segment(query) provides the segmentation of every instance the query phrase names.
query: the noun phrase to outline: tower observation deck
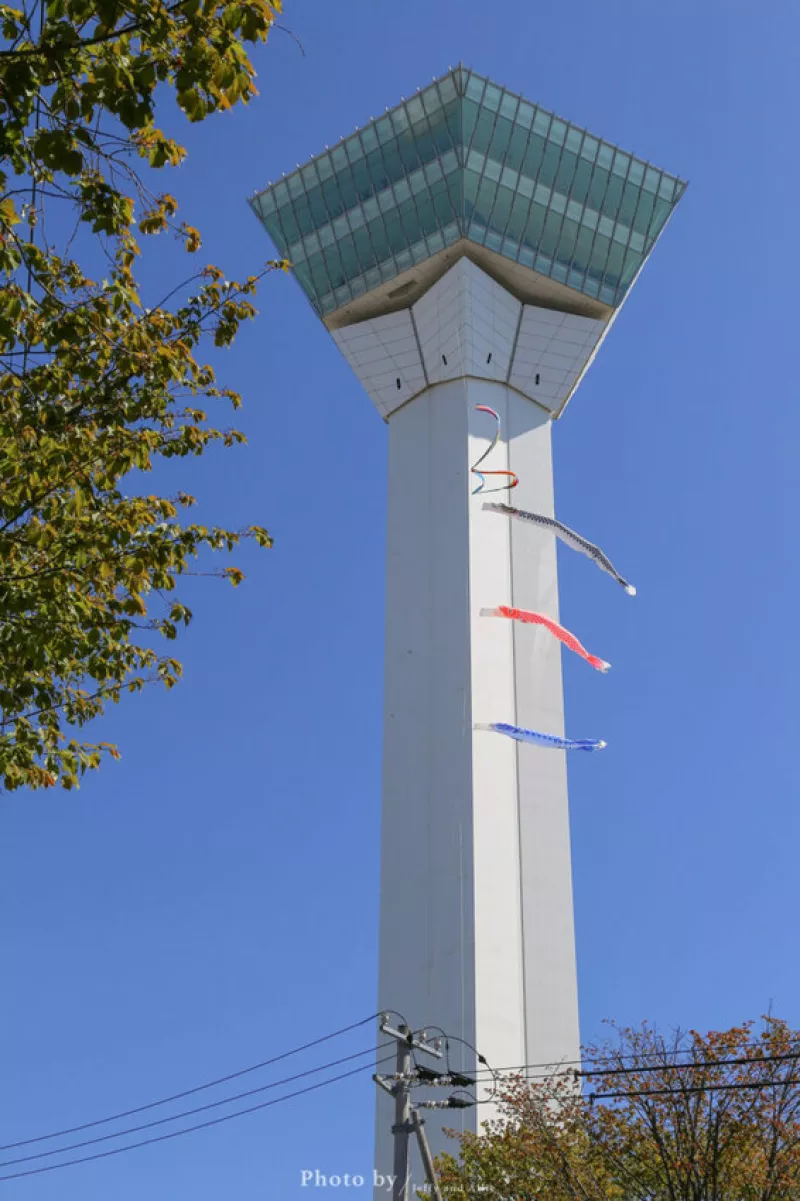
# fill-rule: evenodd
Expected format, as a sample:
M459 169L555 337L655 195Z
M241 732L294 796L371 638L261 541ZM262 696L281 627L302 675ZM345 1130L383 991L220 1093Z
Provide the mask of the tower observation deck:
M560 645L541 626L486 620L481 609L507 604L558 618L557 552L550 532L483 512L470 470L492 432L476 404L498 412L504 436L486 466L518 474L512 504L553 517L551 433L686 188L684 182L460 66L250 199L256 214L389 427L387 577L379 975L378 1005L405 1014L414 1026L439 1026L451 1036L450 1064L463 1072L476 1070L474 1047L498 1067L578 1060L579 1038L565 751L520 744L474 727L499 721L564 735ZM377 1169L391 1173L391 1101L378 1099ZM442 1126L473 1128L489 1115L486 1107L444 1112ZM427 1127L434 1152L451 1147L430 1112Z

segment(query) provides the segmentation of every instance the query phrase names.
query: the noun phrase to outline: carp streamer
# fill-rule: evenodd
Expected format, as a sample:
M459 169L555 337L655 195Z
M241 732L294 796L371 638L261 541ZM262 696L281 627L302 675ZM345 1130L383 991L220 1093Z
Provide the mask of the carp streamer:
M610 664L596 656L588 653L576 637L552 619L543 614L502 605L496 608L486 608L481 610L481 616L500 617L526 624L535 624L543 626L556 638L562 643L585 660L598 671L605 673L610 669Z
M475 729L491 731L506 735L516 740L542 746L553 749L592 751L601 750L607 745L605 741L588 739L584 740L573 740L528 729L505 723L497 722L489 724L475 723Z
M477 405L476 411L485 412L494 417L496 424L495 436L489 446L469 470L481 481L471 494L475 495L484 491L487 475L509 477L510 482L503 484L496 488L485 489L487 493L502 491L516 487L518 483L518 478L515 473L508 470L481 471L477 470L499 443L501 432L501 423L499 414L489 406Z
M552 531L559 538L569 546L590 558L604 571L611 576L632 596L636 595L636 589L619 574L605 554L596 546L553 518L518 509L502 503L484 502L483 509L499 513L531 523Z

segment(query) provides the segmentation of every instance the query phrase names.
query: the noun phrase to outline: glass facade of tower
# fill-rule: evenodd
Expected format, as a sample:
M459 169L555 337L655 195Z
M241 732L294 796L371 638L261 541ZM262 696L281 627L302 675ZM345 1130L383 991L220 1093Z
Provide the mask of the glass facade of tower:
M682 181L534 105L460 66L249 201L282 255L288 259L318 315L324 316L464 237L610 306L619 305L686 186Z

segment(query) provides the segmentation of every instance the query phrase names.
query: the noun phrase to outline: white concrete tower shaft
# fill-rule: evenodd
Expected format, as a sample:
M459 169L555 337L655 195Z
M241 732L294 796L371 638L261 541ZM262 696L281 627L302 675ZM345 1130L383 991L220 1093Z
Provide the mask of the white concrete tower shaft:
M578 1059L579 1036L565 752L529 746L473 727L476 722L507 721L558 735L564 733L560 644L543 628L480 615L482 609L506 604L559 616L556 550L553 535L483 509L470 468L494 434L494 421L475 406L488 405L500 414L503 438L484 468L512 470L520 479L514 491L487 497L553 516L552 417L573 392L608 323L520 303L467 258L462 258L412 308L339 329L333 336L389 423L388 536L380 924L379 1006L399 1011L413 1026L439 1026L451 1037L450 1066L469 1072L476 1068L473 1046L496 1067ZM488 1114L484 1108L426 1114L434 1153L451 1146L440 1133L440 1126L475 1128ZM390 1102L379 1094L376 1165L383 1174L391 1170ZM503 478L487 476L487 490Z

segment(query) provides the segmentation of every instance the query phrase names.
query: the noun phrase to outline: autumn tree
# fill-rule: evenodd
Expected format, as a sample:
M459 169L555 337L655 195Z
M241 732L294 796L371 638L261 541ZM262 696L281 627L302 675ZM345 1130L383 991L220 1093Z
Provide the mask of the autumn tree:
M800 1034L772 1017L756 1035L751 1022L721 1033L678 1032L666 1038L651 1027L617 1029L607 1044L588 1048L582 1073L566 1070L534 1083L518 1077L504 1081L499 1115L485 1125L481 1133L462 1136L458 1155L442 1156L438 1162L443 1196L449 1201L628 1201L796 1201L800 1196Z
M200 232L178 220L176 200L152 186L159 170L180 165L186 150L156 124L156 106L174 101L191 123L250 100L256 89L247 45L266 41L281 0L23 0L19 6L0 5L0 688L0 788L72 786L114 746L81 742L74 731L128 692L158 681L170 688L181 674L178 659L158 651L158 639L172 641L192 617L175 586L203 550L229 550L244 536L269 546L269 534L258 525L239 530L208 527L180 519L194 499L177 489L172 496L145 495L130 474L149 471L156 461L201 455L214 443L233 447L243 435L206 414L223 404L238 407L240 396L217 382L212 368L200 356L204 342L225 348L253 310L258 274L236 283L210 265L146 308L137 291L136 265L145 237L174 232L192 255L200 249ZM237 584L242 573L229 566L219 573Z

